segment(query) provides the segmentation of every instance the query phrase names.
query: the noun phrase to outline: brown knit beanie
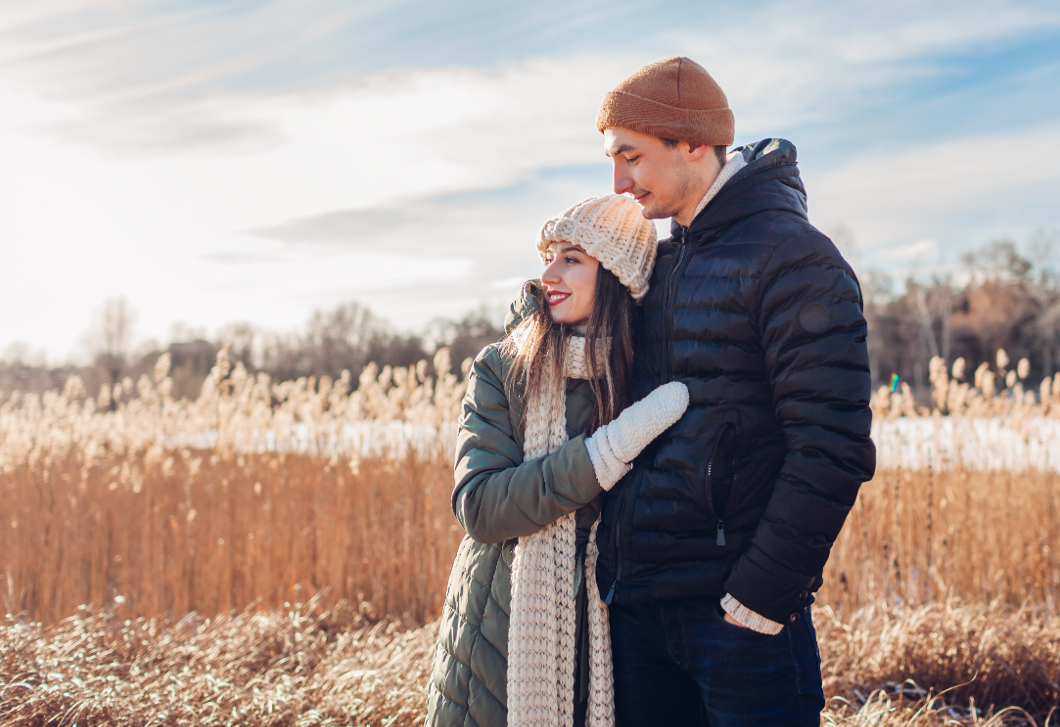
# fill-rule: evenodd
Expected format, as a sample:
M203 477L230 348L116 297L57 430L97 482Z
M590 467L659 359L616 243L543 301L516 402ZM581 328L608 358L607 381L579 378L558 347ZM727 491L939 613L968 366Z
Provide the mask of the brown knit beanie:
M704 68L687 58L674 56L645 66L617 85L614 90L606 94L599 110L596 123L600 133L609 128L624 128L659 137L698 144L730 146L734 139L734 118L723 91Z

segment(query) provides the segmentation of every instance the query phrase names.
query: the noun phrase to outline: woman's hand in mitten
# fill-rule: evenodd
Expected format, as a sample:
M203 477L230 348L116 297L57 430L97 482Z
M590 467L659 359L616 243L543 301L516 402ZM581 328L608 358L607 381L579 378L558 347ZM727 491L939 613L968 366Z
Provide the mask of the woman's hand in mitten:
M643 399L628 407L614 421L600 427L585 443L600 485L604 490L608 490L631 469L629 463L656 437L680 419L688 406L689 398L687 387L682 382L671 382L657 388Z

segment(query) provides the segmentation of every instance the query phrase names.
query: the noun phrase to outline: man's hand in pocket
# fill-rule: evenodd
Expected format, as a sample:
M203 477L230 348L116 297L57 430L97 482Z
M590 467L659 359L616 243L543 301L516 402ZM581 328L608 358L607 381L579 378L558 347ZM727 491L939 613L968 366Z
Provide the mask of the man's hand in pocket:
M728 612L724 612L724 619L726 622L741 628L749 628L731 616Z

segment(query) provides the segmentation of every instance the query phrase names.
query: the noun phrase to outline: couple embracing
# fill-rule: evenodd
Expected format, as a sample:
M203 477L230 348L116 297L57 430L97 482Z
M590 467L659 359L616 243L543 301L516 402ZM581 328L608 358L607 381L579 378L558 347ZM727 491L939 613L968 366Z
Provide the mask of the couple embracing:
M452 507L465 532L448 585L430 688L427 725L494 727L692 725L715 727L818 725L823 701L819 655L810 607L832 545L862 484L874 474L866 329L858 280L832 243L807 221L806 198L791 143L775 138L731 150L735 123L723 92L702 66L676 56L643 67L605 96L596 121L614 168L614 194L585 200L545 223L536 242L546 268L511 307L505 339L482 350L474 364L459 426ZM658 243L652 219L671 218L672 237Z

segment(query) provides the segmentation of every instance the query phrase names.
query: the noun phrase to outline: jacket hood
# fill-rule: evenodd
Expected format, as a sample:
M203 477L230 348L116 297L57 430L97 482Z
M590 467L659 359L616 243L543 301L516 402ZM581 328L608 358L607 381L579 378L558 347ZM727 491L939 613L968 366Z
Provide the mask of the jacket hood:
M541 285L539 280L530 280L523 284L518 297L512 304L504 322L504 331L507 336L526 318L535 312L541 305Z
M730 180L705 207L687 229L694 233L724 227L757 213L765 211L785 211L807 219L806 193L797 166L797 152L795 146L785 139L769 138L750 145L741 146L733 150L742 153L747 165ZM672 220L671 233L676 236L682 232L682 226Z

